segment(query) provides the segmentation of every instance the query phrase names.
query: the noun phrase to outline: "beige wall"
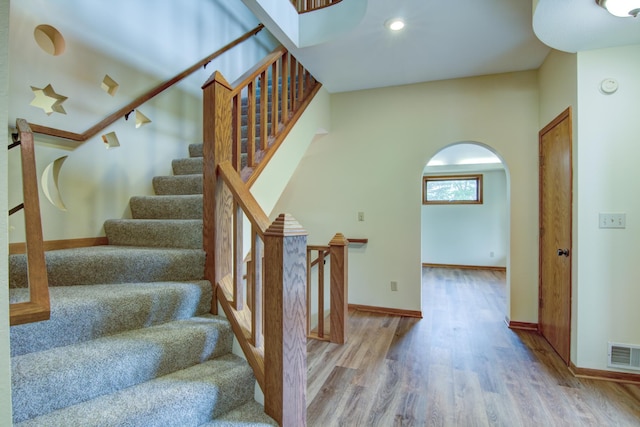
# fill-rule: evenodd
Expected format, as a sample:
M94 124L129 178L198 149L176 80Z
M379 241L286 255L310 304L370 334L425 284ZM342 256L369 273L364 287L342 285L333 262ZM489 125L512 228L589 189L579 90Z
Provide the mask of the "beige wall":
M10 368L8 291L8 255L7 216L3 214L0 217L0 426L11 426L12 418L11 395L11 372ZM0 0L0 123L8 123L8 54L9 0ZM7 193L7 152L5 148L9 143L8 133L4 130L0 135L0 185L0 212L8 212Z
M581 368L606 369L607 341L640 345L640 311L637 304L640 299L640 264L637 257L640 238L640 199L638 191L640 176L637 160L640 155L638 121L640 106L640 45L583 52L577 54L578 120L577 162L579 166L574 193L578 195L577 210L574 214L577 224L577 308L574 314L577 320L575 364ZM598 215L601 211L626 213L627 228L619 230L598 228ZM619 84L619 90L610 96L599 92L600 82L606 78L615 78Z
M350 250L349 303L415 310L420 310L420 260L421 176L428 159L443 147L459 141L476 141L491 147L503 158L509 173L509 215L510 252L507 260L511 293L506 315L515 321L535 322L537 318L537 169L538 85L536 72L523 72L337 94L331 96L331 132L311 144L274 210L291 212L310 233L309 242L327 243L335 232L343 232L347 237L369 237L368 245ZM399 290L391 293L389 281L397 281ZM365 212L365 222L357 222L357 212Z

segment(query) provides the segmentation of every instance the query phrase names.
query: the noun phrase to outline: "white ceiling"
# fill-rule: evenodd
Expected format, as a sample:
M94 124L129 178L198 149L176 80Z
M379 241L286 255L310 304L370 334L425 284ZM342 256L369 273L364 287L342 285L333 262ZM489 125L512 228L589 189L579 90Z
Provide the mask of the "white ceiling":
M336 38L310 47L297 47L295 40L281 40L325 86L331 93L446 79L536 69L542 64L551 47L570 52L628 44L640 43L640 18L617 18L610 15L592 0L532 0L517 0L345 0L318 13L318 19L323 20L326 34L337 33ZM344 19L328 19L327 15L331 9L340 14L340 3L351 5L366 3L366 10L361 20L348 32L342 28ZM280 7L287 7L288 0L242 0L267 26L276 36L280 32L266 16L261 16L261 4L282 2ZM403 17L406 23L405 31L393 34L384 27L384 21L394 17ZM306 16L307 22L295 30L302 33L310 26Z

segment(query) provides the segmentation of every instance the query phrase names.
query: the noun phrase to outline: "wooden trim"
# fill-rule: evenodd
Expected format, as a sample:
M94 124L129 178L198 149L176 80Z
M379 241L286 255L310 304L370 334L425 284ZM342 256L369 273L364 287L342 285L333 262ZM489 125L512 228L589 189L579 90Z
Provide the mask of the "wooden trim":
M44 250L47 251L85 247L109 245L107 237L103 236L101 237L80 238L74 239L53 240L43 241ZM9 243L9 254L22 254L26 253L26 243L23 242L19 243Z
M151 99L182 80L210 62L217 57L253 36L258 34L264 27L262 23L254 28L210 55L202 59L195 64L165 82L161 83L110 115L84 132L80 134L52 128L35 124L31 124L32 131L38 133L78 142L82 143L93 137L110 125L121 118L127 113L139 107Z
M296 123L313 99L322 86L322 83L317 83L295 112L291 118L284 127L278 134L269 149L261 160L259 164L256 165L247 181L247 184L249 188L253 185L271 158L272 158L279 147L284 141ZM284 110L284 105L285 101L283 95L283 112Z
M426 263L422 263L422 267L435 268L463 269L476 270L484 270L495 271L506 272L506 267L496 266L482 266L464 265L446 264Z
M353 310L372 313L385 314L396 316L410 317L417 318L422 318L423 316L421 311L409 310L402 309L381 307L373 306L352 304L348 304L349 310Z
M347 238L349 245L353 244L357 244L359 245L368 243L368 238Z
M422 190L422 205L452 205L483 204L483 174L461 174L457 175L423 175ZM427 182L432 181L455 181L453 180L466 181L476 180L477 184L476 195L476 200L461 200L449 201L443 200L427 201Z
M640 374L633 373L609 371L584 368L580 368L574 365L571 361L569 367L570 372L576 377L579 378L609 381L623 383L637 384L640 385Z
M510 321L508 317L505 317L505 322L507 326L511 329L516 330L531 331L538 332L538 324L536 323L524 322L514 321Z

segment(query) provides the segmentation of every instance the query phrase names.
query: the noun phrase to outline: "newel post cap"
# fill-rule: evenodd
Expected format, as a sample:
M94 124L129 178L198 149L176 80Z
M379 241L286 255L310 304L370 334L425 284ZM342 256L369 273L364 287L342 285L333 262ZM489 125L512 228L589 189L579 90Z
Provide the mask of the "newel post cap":
M215 71L210 77L204 84L201 89L204 89L214 83L218 83L218 84L223 86L230 90L232 90L231 86L224 77L220 71Z
M267 236L279 236L283 237L296 236L308 236L307 232L291 214L283 213L277 217L269 227L265 230L264 235Z
M342 233L336 233L335 235L329 243L330 246L348 246L349 242L348 241Z

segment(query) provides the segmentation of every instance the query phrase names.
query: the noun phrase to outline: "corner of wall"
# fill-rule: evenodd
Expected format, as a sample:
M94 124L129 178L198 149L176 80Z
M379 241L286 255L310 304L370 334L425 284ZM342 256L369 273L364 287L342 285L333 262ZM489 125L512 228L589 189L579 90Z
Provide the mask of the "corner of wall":
M0 425L11 426L12 418L11 395L11 379L9 341L9 329L8 268L8 224L6 215L0 215L0 273L0 322ZM8 124L8 43L1 43L0 48L0 101L0 123ZM0 170L4 171L0 175L0 211L7 212L8 207L7 166L7 153L4 149L8 144L8 132L0 132L0 157ZM0 40L9 40L9 0L0 0Z

